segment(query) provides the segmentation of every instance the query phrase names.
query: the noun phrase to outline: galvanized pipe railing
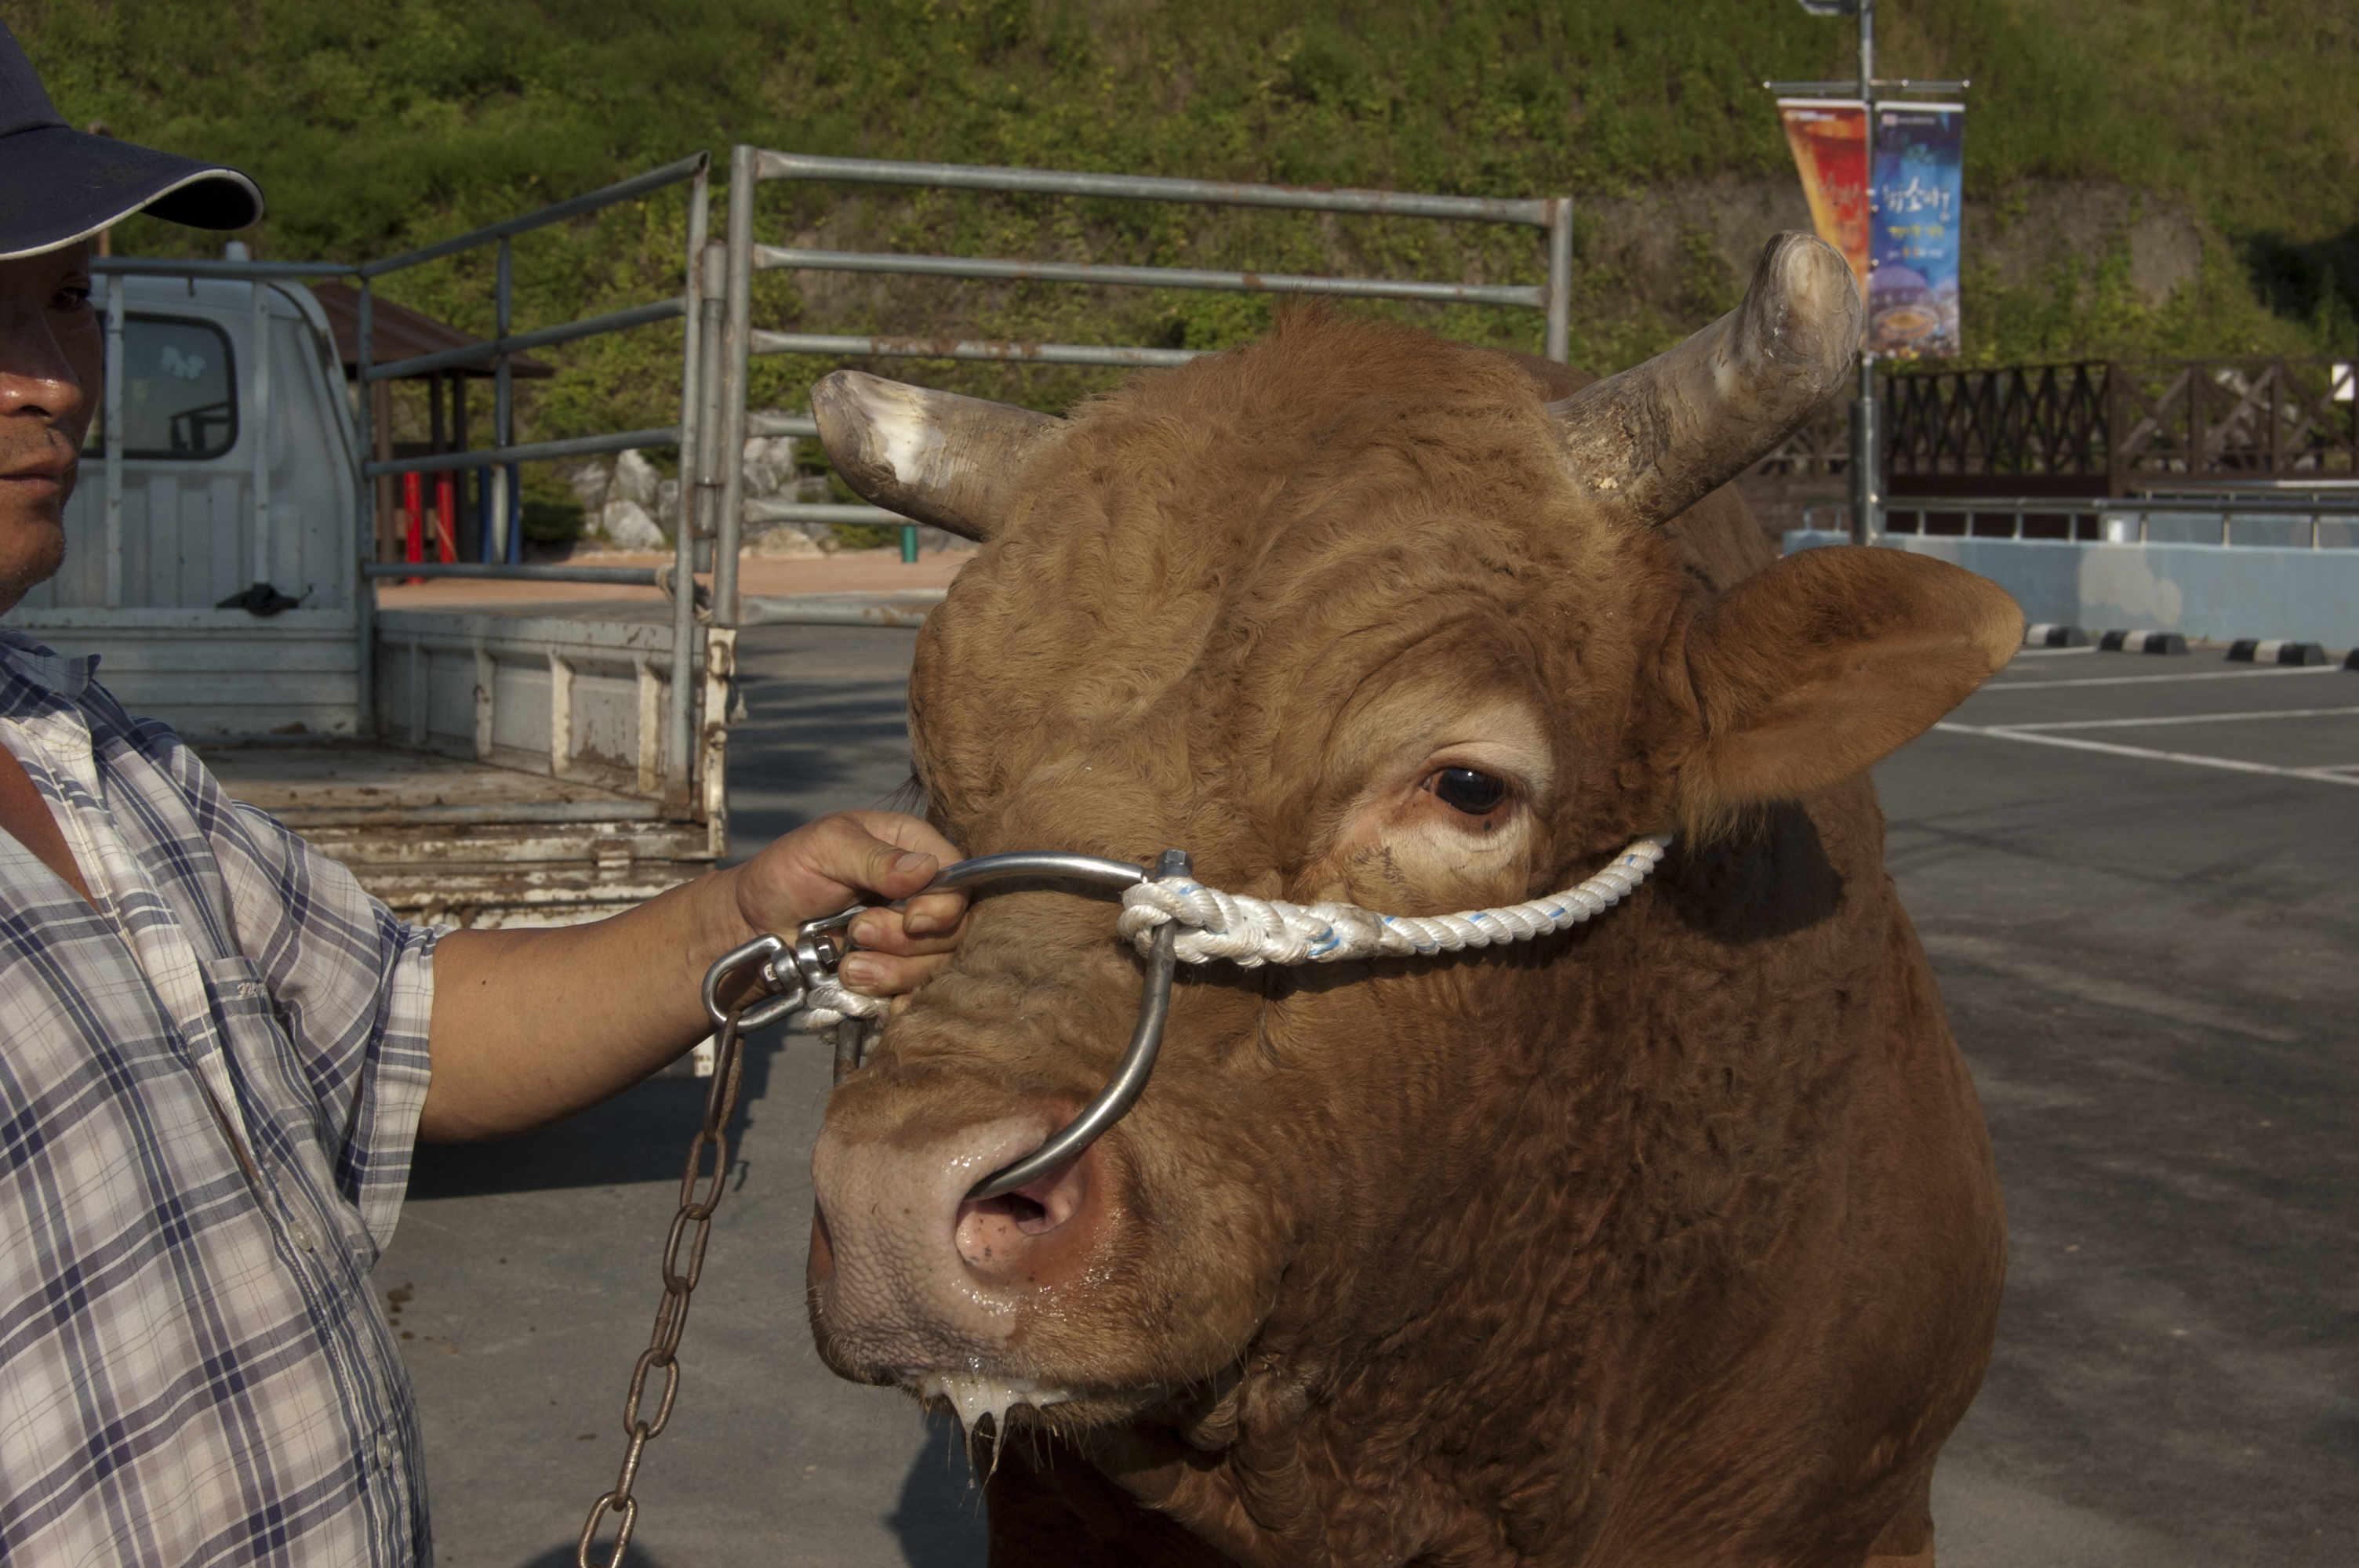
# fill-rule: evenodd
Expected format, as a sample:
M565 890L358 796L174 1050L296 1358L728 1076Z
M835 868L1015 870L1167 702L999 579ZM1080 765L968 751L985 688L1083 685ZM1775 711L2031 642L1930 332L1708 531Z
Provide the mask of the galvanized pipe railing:
M1544 352L1560 363L1568 358L1572 227L1571 198L1504 199L1357 189L1328 189L1160 177L786 154L742 145L732 150L727 264L728 344L721 373L723 453L737 454L746 435L810 437L817 428L806 416L749 416L745 398L749 356L757 353L798 353L843 358L908 358L1111 367L1175 367L1191 362L1201 351L1137 346L856 335L756 330L750 321L751 275L766 269L828 270L885 275L1406 299L1535 308L1545 311ZM755 189L761 181L781 179L1042 194L1521 224L1546 231L1546 283L1503 285L1223 271L1190 268L832 251L759 244L754 242ZM721 488L720 557L733 562L744 523L763 521L903 523L906 554L914 555L915 526L881 509L744 499L740 463L731 461ZM737 625L741 613L733 570L725 591L716 578L715 622Z
M1018 363L1051 363L1106 367L1174 368L1190 362L1205 351L1096 345L1048 344L996 340L951 340L933 338L838 335L754 330L748 336L751 354L793 353L867 358L919 358Z
M1522 223L1545 228L1552 222L1548 199L1501 199L1360 189L1327 189L1178 178L826 157L755 149L754 178L823 180L1141 200L1214 205L1239 205L1424 218Z
M759 149L740 143L732 148L728 190L728 219L723 261L724 300L721 351L707 373L718 386L720 416L719 451L723 455L715 531L715 567L729 562L728 593L715 592L712 612L716 624L734 626L740 623L736 573L743 524L744 445L747 431L750 310L755 194L758 184Z
M302 279L355 276L362 269L353 265L321 261L261 261L224 258L92 257L87 264L94 276L165 276L212 280Z
M493 469L494 502L490 514L494 534L493 553L510 562L521 561L521 475L516 464L503 462ZM500 339L510 337L513 328L514 284L512 236L502 235L496 242L495 266L495 336ZM495 362L495 448L513 445L513 365L508 356L501 353Z
M1538 308L1548 312L1547 351L1561 362L1568 347L1571 199L1498 199L1364 190L1331 190L1169 178L819 157L745 148L751 156L733 158L733 178L842 181L1215 204L1525 224L1549 232L1549 282L1538 286L1471 285L1443 281L1312 277L1289 275L798 250L752 243L750 201L743 233L732 223L733 273L777 267L1093 284L1448 300ZM1197 357L1194 351L982 341L930 344L926 340L765 333L750 351L945 358L1091 365L1175 365ZM740 316L733 323L741 333L751 330Z
M669 718L669 777L683 788L696 776L701 730L696 711L699 688L691 674L697 623L695 580L699 501L703 490L695 481L703 436L702 331L708 231L709 157L699 156L693 175L685 246L685 297L679 413L679 510L675 527L671 605L675 671ZM720 802L710 824L715 845L726 845L726 794L708 790L707 795ZM718 723L725 723L725 714L707 716Z
M563 564L538 565L496 563L364 562L360 572L364 579L451 579L550 581L659 588L664 580L661 568L650 567L601 567Z
M2345 500L2299 499L2272 496L2152 496L2144 498L2018 496L2015 497L1886 497L1885 504L1886 518L1913 517L1913 528L1886 530L1927 536L2024 538L2025 520L2030 516L2063 517L2075 524L2080 517L2094 517L2110 543L2150 543L2150 520L2158 515L2219 519L2221 546L2236 545L2233 524L2238 516L2306 518L2310 524L2309 548L2331 548L2323 540L2323 525L2329 522L2359 522L2359 496ZM1927 518L1937 514L1963 517L1963 535L1930 535L1925 533ZM1995 514L2011 519L2009 532L2003 535L1973 534L1974 519ZM1811 503L1801 508L1804 528L1813 528L1813 517L1821 512L1847 510L1838 503ZM2127 528L2107 524L2136 518L2136 537L2125 537Z
M2306 477L2252 477L2231 479L2182 478L2166 481L2133 481L2122 486L2125 492L2142 497L2258 498L2305 496L2314 499L2336 496L2359 500L2359 476L2313 473Z
M700 152L668 165L578 196L414 250L349 269L371 279L458 254L496 240L508 239L685 181L706 171L710 156Z
M663 299L582 320L521 333L503 335L490 341L474 343L366 367L363 379L369 381L392 380L475 362L492 354L506 355L653 323L682 316L687 311L683 298Z
M555 460L614 451L679 444L682 430L677 425L609 434L430 454L416 457L370 460L366 470L373 476Z
M700 222L693 236L699 287L690 332L695 350L684 368L683 407L692 399L698 406L696 443L682 448L682 530L711 547L714 598L735 599L738 561L734 547L724 555L720 548L723 469L742 467L742 440L735 448L723 445L721 377L713 369L725 359L726 250ZM682 565L680 580L686 583L689 568Z
M489 481L488 553L499 558L486 563L377 563L374 527L365 529L360 561L360 702L364 723L375 707L371 579L392 578L480 578L660 585L656 569L528 567L522 563L517 465L652 446L679 447L684 478L697 473L707 387L701 355L709 220L709 155L700 153L625 180L415 250L349 269L361 279L356 372L364 392L371 384L494 358L495 365L494 440L490 448L404 459L372 460L373 398L357 398L361 450L358 511L363 519L375 516L372 481L385 475L468 469L484 470ZM515 329L515 238L685 182L690 185L684 294L519 333ZM684 317L680 421L673 426L549 441L517 443L515 438L512 355L529 350L633 329ZM495 245L495 334L492 341L379 364L374 360L374 280L487 245ZM665 772L676 784L687 781L695 766L696 727L691 683L677 681L665 736ZM701 485L684 483L671 580L692 583L698 535L711 503ZM674 646L687 651L697 634L694 593L674 594Z
M922 623L929 612L945 600L947 589L936 589L758 597L745 599L741 606L743 625L776 624L915 628Z
M755 247L756 269L795 269L1095 285L1427 300L1544 308L1549 300L1546 285L1483 285L1417 280L1392 280L1100 264L1044 262L911 254L838 252L760 245Z

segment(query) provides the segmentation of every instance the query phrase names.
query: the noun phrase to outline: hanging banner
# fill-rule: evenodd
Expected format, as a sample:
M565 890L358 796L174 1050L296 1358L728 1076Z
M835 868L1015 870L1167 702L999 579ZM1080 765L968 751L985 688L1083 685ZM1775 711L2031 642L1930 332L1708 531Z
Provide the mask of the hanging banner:
M1962 104L1879 104L1876 111L1867 349L1875 354L1903 358L1954 357L1960 352L1959 282L1962 197Z
M1849 260L1865 299L1872 264L1867 184L1866 106L1858 100L1781 99L1777 101L1788 141L1797 165L1818 236Z

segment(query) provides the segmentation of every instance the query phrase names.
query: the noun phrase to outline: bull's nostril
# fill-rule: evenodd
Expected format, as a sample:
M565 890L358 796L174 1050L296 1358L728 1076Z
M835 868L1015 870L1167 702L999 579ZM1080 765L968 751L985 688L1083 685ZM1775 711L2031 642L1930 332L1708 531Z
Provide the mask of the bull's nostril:
M1010 1205L1010 1215L1024 1234L1035 1237L1065 1225L1087 1202L1088 1182L1080 1158L1055 1168L1004 1197Z
M954 1229L957 1249L970 1265L990 1272L1015 1266L1019 1257L1030 1257L1030 1243L1067 1226L1087 1205L1089 1187L1080 1160L1062 1166L1016 1191L986 1199L967 1199L960 1205Z

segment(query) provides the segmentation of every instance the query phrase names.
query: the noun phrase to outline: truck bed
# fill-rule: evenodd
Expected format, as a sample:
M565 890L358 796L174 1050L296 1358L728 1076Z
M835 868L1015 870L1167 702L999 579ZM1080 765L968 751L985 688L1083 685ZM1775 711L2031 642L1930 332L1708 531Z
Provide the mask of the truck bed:
M340 741L245 740L200 742L201 753L235 799L272 812L291 827L305 827L364 816L382 822L509 821L560 806L570 808L561 815L612 816L616 821L653 816L656 804L597 785L394 746Z
M702 872L713 860L708 824L665 816L662 803L592 784L400 747L326 740L262 740L201 742L199 752L234 799L269 812L327 854L351 867L365 887L408 920L488 928L571 924L618 912Z

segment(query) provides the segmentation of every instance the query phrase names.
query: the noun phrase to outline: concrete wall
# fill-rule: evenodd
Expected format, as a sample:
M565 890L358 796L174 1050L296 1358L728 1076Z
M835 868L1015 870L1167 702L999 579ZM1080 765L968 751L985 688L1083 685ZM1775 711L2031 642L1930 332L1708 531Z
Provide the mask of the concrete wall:
M1935 557L1994 579L2017 600L2028 621L2075 624L2094 632L2116 629L2177 631L2194 641L2274 637L2315 642L2340 651L2359 643L2359 549L2320 549L2237 546L2035 541L1895 535L1883 536L1880 545ZM1795 530L1783 536L1786 551L1849 543L1846 534Z

